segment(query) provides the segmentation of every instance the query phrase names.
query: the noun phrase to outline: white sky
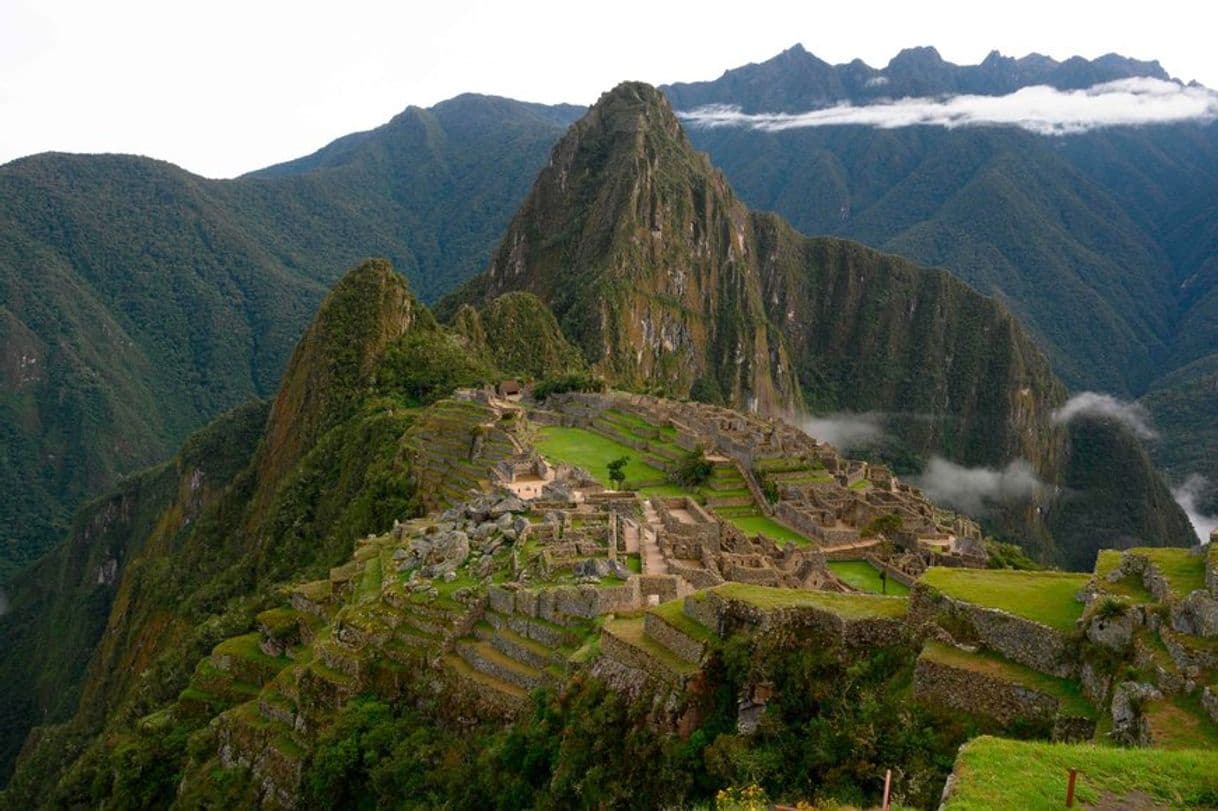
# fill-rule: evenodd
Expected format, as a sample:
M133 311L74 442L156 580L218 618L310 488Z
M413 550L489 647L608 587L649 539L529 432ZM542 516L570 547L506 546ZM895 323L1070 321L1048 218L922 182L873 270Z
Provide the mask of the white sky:
M210 177L227 177L311 152L339 135L379 125L410 104L426 106L468 90L542 102L592 103L602 91L627 78L662 83L715 78L728 68L768 58L796 42L833 64L859 57L880 68L902 47L933 44L949 61L973 65L994 48L1017 57L1034 50L1062 59L1076 54L1089 58L1111 51L1142 59L1159 59L1171 75L1218 88L1218 50L1212 46L1218 15L1202 2L1123 3L1027 0L998 6L979 2L824 2L609 0L592 5L573 2L414 2L234 0L0 0L0 162L44 150L139 153L161 158Z

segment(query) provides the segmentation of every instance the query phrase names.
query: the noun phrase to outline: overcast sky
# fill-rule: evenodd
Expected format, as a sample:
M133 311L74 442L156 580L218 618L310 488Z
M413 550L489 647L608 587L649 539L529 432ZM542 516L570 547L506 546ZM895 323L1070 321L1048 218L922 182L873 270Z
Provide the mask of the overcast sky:
M768 58L796 42L833 64L859 57L880 68L902 47L933 44L950 61L974 65L993 48L1017 57L1034 50L1061 59L1077 54L1090 59L1110 51L1142 59L1158 59L1173 76L1218 88L1218 50L1213 47L1214 20L1197 16L1207 4L1163 1L1137 4L1032 0L995 6L974 2L713 2L676 3L617 0L594 4L566 2L312 2L140 0L0 0L0 162L44 150L138 153L162 158L209 177L227 177L311 152L339 135L379 125L410 104L426 106L462 92L482 92L535 101L589 104L604 90L627 78L663 83L715 78L728 68Z

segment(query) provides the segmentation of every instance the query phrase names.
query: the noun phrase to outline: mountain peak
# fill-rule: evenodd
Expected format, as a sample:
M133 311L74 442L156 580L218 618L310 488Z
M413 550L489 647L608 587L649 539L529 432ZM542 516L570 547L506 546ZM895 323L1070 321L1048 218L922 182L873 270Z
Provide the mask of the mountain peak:
M948 65L934 46L917 46L903 49L888 63L888 69L911 65L926 66Z

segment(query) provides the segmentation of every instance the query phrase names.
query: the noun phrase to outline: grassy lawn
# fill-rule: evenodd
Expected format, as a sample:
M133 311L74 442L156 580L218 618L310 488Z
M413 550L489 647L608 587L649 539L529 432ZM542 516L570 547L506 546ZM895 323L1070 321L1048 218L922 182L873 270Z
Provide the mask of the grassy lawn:
M763 515L747 516L732 516L730 514L721 516L748 535L762 534L781 545L789 541L799 545L807 545L811 543L809 539L789 528Z
M641 574L641 556L638 554L631 554L626 556L625 563L626 567L633 573L637 574Z
M1218 751L1170 751L1154 749L1133 749L1015 741L984 736L969 742L961 751L956 764L957 781L951 798L944 807L950 811L1002 808L1036 809L1064 807L1069 768L1079 769L1075 807L1089 807L1104 801L1114 808L1118 801L1129 796L1133 803L1124 807L1140 807L1134 793L1142 793L1161 805L1174 808L1213 807L1216 797L1215 776L1218 771Z
M1093 718L1097 717L1097 711L1082 695L1078 684L1070 680L1053 677L990 653L972 653L934 641L927 641L920 656L957 668L995 677L1057 698L1063 710L1072 715Z
M1152 562L1168 581L1177 596L1183 598L1193 591L1205 588L1205 556L1191 554L1187 548L1138 548L1131 551L1144 556Z
M747 603L765 609L810 607L832 612L849 619L878 618L899 618L905 615L908 601L902 597L856 594L846 594L798 589L777 588L734 582L715 587L712 591L723 597Z
M867 562L863 560L851 560L847 561L832 561L827 564L832 573L851 586L865 592L877 594L885 593L896 596L904 596L909 594L910 590L907 586L893 579L888 579L886 592L882 592L883 584L877 570Z
M1001 610L1067 632L1072 631L1083 612L1083 605L1074 598L1091 577L1086 574L1051 572L1030 572L1010 570L981 570L932 567L918 581L947 596L977 605Z
M550 426L542 429L536 444L537 450L548 459L578 466L586 470L602 485L610 487L607 466L610 461L624 456L630 460L625 467L626 486L630 487L633 482L665 480L668 476L665 472L642 461L642 452L585 429Z

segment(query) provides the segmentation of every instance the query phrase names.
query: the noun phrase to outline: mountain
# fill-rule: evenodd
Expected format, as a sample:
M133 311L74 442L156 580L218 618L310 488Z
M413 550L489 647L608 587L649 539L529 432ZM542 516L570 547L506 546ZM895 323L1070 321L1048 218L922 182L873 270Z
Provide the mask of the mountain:
M464 302L483 303L511 291L527 291L543 299L590 366L614 385L716 402L751 411L796 413L808 405L823 413L844 411L889 413L905 459L941 455L966 466L998 468L1022 458L1050 485L1069 481L1080 465L1104 465L1105 454L1085 451L1080 426L1057 427L1052 416L1067 396L1038 347L1006 308L941 271L922 269L904 260L838 239L803 237L777 216L750 212L706 158L693 149L664 96L647 85L627 82L606 95L563 137L514 220L487 270L440 305L442 315ZM1124 546L1136 535L1153 544L1180 544L1188 538L1188 524L1131 434L1112 422L1090 426L1131 461L1119 478L1163 513L1162 521L1127 522L1103 500L1080 495L1059 512L1044 503L1005 517L997 523L1044 559L1086 566L1100 545ZM1055 538L1054 528L1087 526L1086 533L1064 532Z
M873 68L858 59L843 65L829 65L797 44L765 62L728 70L717 80L665 85L661 89L677 109L685 110L712 104L736 104L745 112L802 112L843 102L859 103L896 98L965 94L1002 95L1031 85L1046 85L1063 90L1085 88L1095 84L1135 77L1170 78L1157 61L1145 62L1110 53L1091 61L1076 57L1060 62L1036 53L1017 59L992 51L980 65L960 66L944 61L934 47L904 48L882 69Z
M311 156L226 182L204 179L162 162L129 156L43 154L0 166L0 486L8 496L0 504L0 583L63 536L75 507L122 477L165 459L187 435L221 412L273 392L295 342L339 269L369 255L386 255L405 271L425 298L434 298L480 270L555 139L579 111L569 106L549 107L469 94L424 110L413 106L380 128L341 139Z
M803 233L844 236L949 271L985 294L1000 298L1030 329L1068 386L1145 399L1164 438L1151 451L1177 481L1198 472L1211 478L1209 509L1218 511L1218 454L1193 414L1213 413L1195 394L1206 387L1176 389L1177 371L1215 356L1215 280L1214 188L1218 188L1218 123L1201 121L1164 125L1105 128L1050 138L1013 127L812 127L777 130L689 125L691 143L707 152L749 205L781 214ZM663 87L679 112L708 104L735 105L748 112L799 112L840 103L864 104L884 98L971 93L997 96L1038 82L1066 90L1128 77L1169 79L1157 64L1110 55L1090 62L1077 58L1060 63L1033 55L1016 60L992 54L979 66L945 63L932 49L905 50L881 70L857 62L831 67L797 46L766 62L732 70L716 81Z
M347 558L356 539L435 506L477 482L445 456L431 457L431 449L459 440L451 415L425 408L460 386L482 386L503 378L494 357L516 362L529 347L534 368L556 377L583 371L577 352L557 331L553 316L531 295L511 294L467 315L483 328L481 343L441 327L386 260L368 260L347 272L326 298L296 347L273 401L250 403L220 417L190 438L173 460L129 478L79 512L67 540L11 580L8 612L0 615L0 719L0 774L7 776L31 726L48 723L28 770L43 779L67 765L62 756L90 758L84 744L105 725L121 724L176 695L198 660L237 624L248 623L285 580L323 574ZM466 423L460 429L468 438L477 427Z
M82 514L70 541L13 581L11 611L0 619L0 637L11 642L0 665L8 757L22 746L5 800L38 804L98 804L117 794L143 805L167 805L176 795L189 754L223 746L204 724L221 706L245 687L218 684L217 662L233 668L230 640L273 614L289 587L342 575L359 538L392 531L396 521L439 511L465 497L521 448L510 414L496 416L474 403L443 399L459 386L482 387L511 374L599 386L595 377L744 406L783 409L813 402L826 407L917 411L906 436L914 452L938 451L966 464L999 465L1016 456L1027 458L1044 479L1079 497L1064 514L1086 537L1065 537L1054 522L1062 502L1031 503L997 517L1047 560L1079 561L1103 542L1162 544L1178 539L1180 516L1130 435L1112 421L1095 421L1085 448L1076 430L1053 427L1050 413L1066 396L1044 357L1006 309L949 276L836 238L805 239L774 215L750 213L706 159L693 151L665 99L651 86L626 83L607 94L558 144L483 275L441 305L450 326L438 322L385 260L368 260L347 273L328 295L296 348L271 404L235 411L192 440L173 462L131 481ZM1113 502L1107 492L1159 508L1160 524L1134 522L1120 511L1091 520ZM1099 484L1072 475L1108 462ZM341 680L326 659L309 672ZM266 664L265 655L243 648L239 658Z

